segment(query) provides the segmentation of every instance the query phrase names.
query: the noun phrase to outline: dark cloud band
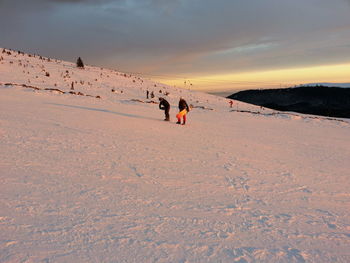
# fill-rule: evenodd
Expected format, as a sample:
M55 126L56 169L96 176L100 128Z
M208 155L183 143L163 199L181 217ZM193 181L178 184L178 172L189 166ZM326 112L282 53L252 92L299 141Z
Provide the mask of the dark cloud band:
M319 5L315 6L311 1L297 0L280 1L276 0L237 0L233 1L221 0L142 0L21 0L0 0L0 23L3 27L0 42L0 46L8 47L74 61L78 53L92 63L105 66L123 68L130 71L151 71L175 73L256 70L275 67L287 67L312 63L342 62L350 59L350 31L349 0L318 0Z

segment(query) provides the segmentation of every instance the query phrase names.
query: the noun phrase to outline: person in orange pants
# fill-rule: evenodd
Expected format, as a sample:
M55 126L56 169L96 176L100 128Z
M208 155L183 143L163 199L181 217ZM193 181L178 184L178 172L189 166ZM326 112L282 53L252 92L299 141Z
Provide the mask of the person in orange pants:
M176 116L178 120L177 123L177 124L181 124L181 118L183 118L182 126L186 124L186 115L189 111L189 107L186 101L181 97L179 101L179 112Z

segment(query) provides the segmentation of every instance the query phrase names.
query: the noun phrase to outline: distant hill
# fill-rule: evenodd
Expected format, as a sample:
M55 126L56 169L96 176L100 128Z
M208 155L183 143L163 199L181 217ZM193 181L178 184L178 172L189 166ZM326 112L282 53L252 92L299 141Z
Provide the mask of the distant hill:
M321 83L309 83L301 85L299 86L322 86L331 87L346 88L350 88L350 83L336 83L325 82Z
M295 112L325 116L345 118L350 118L350 89L346 89L338 87L318 86L303 86L294 88L281 89L251 90L241 91L228 96L228 98L237 100L281 111L291 111Z

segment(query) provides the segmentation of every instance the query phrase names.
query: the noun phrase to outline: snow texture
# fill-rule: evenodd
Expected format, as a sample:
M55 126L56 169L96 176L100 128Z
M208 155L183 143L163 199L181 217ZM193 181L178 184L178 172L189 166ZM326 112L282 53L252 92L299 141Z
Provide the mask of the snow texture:
M307 115L282 113L235 101L231 110L227 99L203 93L171 87L117 71L88 66L80 70L72 63L0 49L0 262L241 262L350 262L350 122L346 119L329 119ZM177 103L181 95L193 106L185 126L176 124ZM163 122L164 112L158 109L158 96L164 96L171 104L171 122ZM153 91L156 97L146 100L146 90Z

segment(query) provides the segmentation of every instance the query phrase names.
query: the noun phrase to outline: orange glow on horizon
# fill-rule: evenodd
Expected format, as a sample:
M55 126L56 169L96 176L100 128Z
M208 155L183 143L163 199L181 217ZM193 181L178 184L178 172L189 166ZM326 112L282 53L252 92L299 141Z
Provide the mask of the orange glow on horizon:
M350 63L348 64L328 65L298 68L274 70L251 72L232 74L221 74L201 76L196 76L192 78L182 78L161 80L161 82L174 86L189 89L207 91L220 91L240 89L272 88L287 87L291 87L297 85L309 83L331 82L333 83L350 82Z

